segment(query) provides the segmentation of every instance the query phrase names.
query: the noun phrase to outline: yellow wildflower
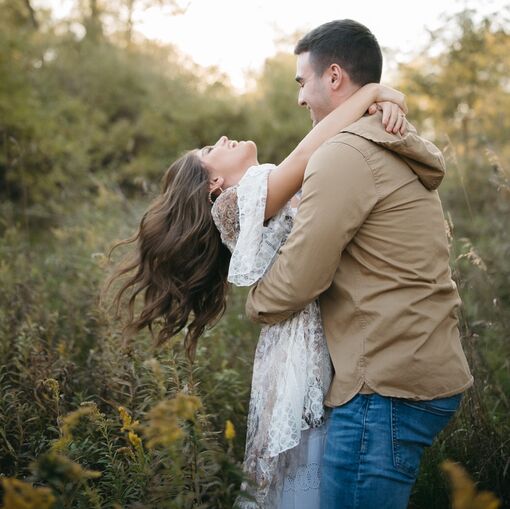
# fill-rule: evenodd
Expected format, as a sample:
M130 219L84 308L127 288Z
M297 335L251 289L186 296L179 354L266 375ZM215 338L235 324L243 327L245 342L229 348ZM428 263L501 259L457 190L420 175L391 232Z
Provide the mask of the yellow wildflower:
M179 393L176 397L170 400L165 400L160 402L148 412L148 423L144 428L144 433L148 440L147 447L154 447L159 445L166 446L170 446L176 441L184 436L184 434L180 426L180 420L186 420L193 421L196 413L202 406L200 399L194 396Z
M197 411L201 408L202 404L198 397L185 394L179 392L174 399L168 401L176 416L184 420L194 420L195 415Z
M63 449L71 442L73 437L72 432L79 422L81 418L86 417L96 420L101 416L96 404L92 402L85 402L76 410L64 416L60 427L61 431L61 437L52 444L52 449L56 451Z
M235 427L234 427L233 423L229 420L226 421L226 422L224 435L225 433L225 438L230 441L234 439L236 435Z
M119 414L121 418L123 425L121 428L121 431L133 431L135 427L139 425L139 420L133 421L131 417L127 411L124 406L119 406L118 409Z
M44 487L34 487L30 484L14 478L5 478L1 480L4 490L3 509L51 509L55 502L55 498L50 488Z
M135 432L131 431L129 431L128 434L128 438L130 443L136 448L141 448L142 446L142 442L140 438Z
M60 389L59 382L56 380L52 378L47 378L49 379L46 379L42 382L44 386L51 394L53 398L54 399L58 401L60 396Z
M128 431L128 439L131 444L136 448L142 448L142 443L141 439L135 431L135 427L139 426L139 420L133 421L132 418L124 407L121 406L117 408L123 424L121 431Z
M99 478L101 475L100 471L89 470L65 456L51 449L49 452L38 457L36 465L38 472L42 474L43 478L47 473L57 473L61 481L83 482L89 479Z
M59 463L62 467L66 467L68 470L67 472L70 478L74 480L81 480L92 479L100 477L102 474L98 471L86 469L79 464L71 460L65 456L59 455L57 459Z
M473 481L464 469L459 464L446 460L441 465L442 470L448 474L452 487L453 509L498 509L501 503L492 492L485 491L477 492Z

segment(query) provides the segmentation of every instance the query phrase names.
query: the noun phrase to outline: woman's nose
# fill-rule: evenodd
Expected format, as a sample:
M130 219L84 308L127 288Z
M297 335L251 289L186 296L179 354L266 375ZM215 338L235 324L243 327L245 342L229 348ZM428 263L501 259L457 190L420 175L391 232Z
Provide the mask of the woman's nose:
M228 137L224 135L225 136L221 136L220 139L216 142L215 146L218 146L224 144L228 141Z

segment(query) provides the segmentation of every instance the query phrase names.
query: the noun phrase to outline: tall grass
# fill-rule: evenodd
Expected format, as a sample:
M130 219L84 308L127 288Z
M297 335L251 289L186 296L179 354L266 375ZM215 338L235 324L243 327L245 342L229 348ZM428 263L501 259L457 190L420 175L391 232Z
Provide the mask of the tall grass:
M239 493L252 360L259 330L243 317L245 291L232 291L228 311L220 323L201 338L195 365L188 364L179 337L160 349L155 349L148 334L142 333L130 344L121 343L118 324L98 305L99 288L107 272L104 255L112 241L131 234L147 200L129 202L114 188L102 183L95 199L79 204L51 230L29 232L4 203L0 255L0 470L3 478L4 506L43 508L230 508ZM425 456L410 508L447 508L450 504L448 481L439 466L446 458L463 464L481 488L495 492L505 503L510 503L509 460L510 446L507 366L502 366L500 357L509 349L503 338L493 339L492 330L503 330L494 313L489 324L482 324L487 309L476 305L477 300L499 292L493 284L490 261L481 262L475 245L454 230L451 248L454 274L466 305L462 315L463 343L477 382L466 394L460 412Z

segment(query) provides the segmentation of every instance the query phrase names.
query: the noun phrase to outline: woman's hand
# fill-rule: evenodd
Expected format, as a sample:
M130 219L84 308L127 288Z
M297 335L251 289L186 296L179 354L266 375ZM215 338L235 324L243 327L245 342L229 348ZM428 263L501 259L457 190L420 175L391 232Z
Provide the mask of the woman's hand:
M383 112L382 122L385 127L387 132L393 132L395 135L398 131L402 135L404 135L406 131L406 117L404 111L396 104L392 102L388 102L373 103L369 108L368 113L372 114L379 110Z
M406 129L405 116L408 111L405 95L401 92L390 87L379 84L372 84L374 87L375 102L368 108L368 114L373 114L380 109L383 113L382 123L386 127L386 131L395 133L400 132L401 135L405 134Z
M390 87L385 86L377 83L375 91L375 98L374 102L377 103L390 102L398 105L405 115L408 113L408 110L406 102L406 96L401 92Z

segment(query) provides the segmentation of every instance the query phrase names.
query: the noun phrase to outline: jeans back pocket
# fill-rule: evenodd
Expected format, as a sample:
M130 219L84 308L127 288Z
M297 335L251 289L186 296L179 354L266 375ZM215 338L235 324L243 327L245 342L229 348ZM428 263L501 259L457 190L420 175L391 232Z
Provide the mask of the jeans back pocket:
M462 394L433 400L419 401L397 398L391 398L391 421L393 464L396 470L409 476L416 477L418 473L423 450L432 444L436 436L444 429L455 413L460 404Z

